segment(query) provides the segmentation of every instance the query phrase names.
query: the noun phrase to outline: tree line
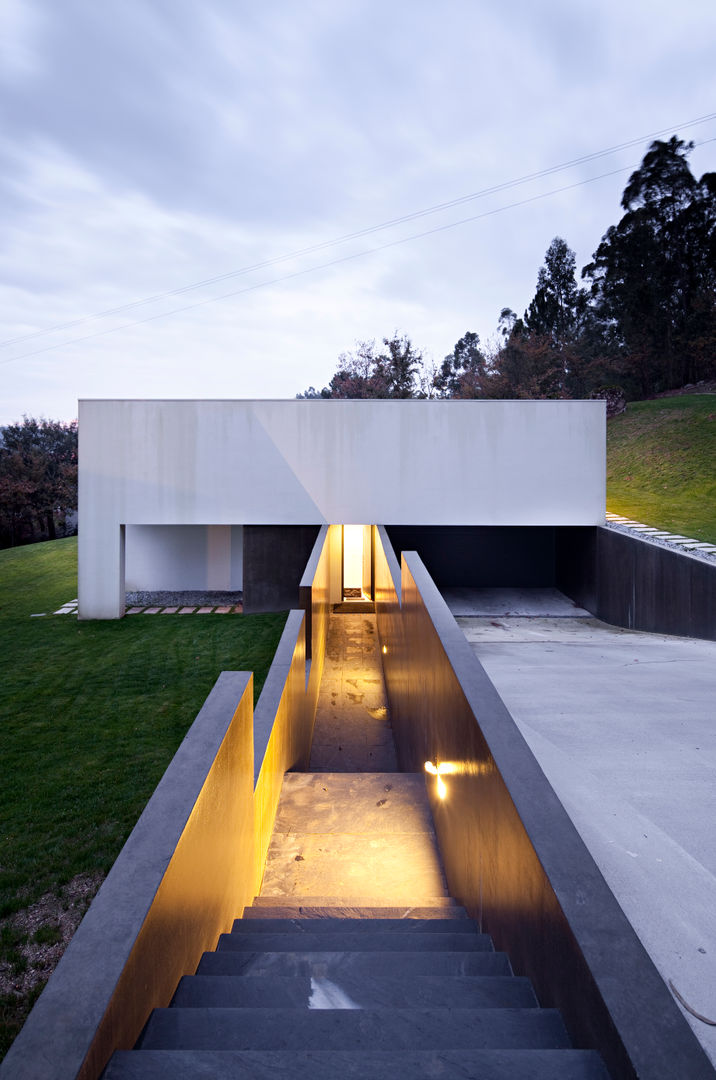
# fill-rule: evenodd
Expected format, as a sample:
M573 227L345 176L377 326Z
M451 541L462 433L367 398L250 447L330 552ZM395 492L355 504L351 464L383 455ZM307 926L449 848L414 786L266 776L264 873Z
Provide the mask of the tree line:
M377 346L375 342L360 342L355 351L342 354L329 385L318 391L313 387L296 396L306 398L579 398L615 395L629 399L642 398L716 376L716 172L694 178L687 159L694 145L673 137L667 141L654 141L626 186L621 200L622 216L618 224L610 226L578 282L575 255L562 237L553 238L538 274L535 295L521 317L508 306L501 310L496 341L483 346L477 333L468 330L439 365L429 362L407 335L396 333Z
M11 424L0 428L0 547L9 547L58 537L76 531L77 489L77 420L67 424L57 421L25 417L22 423Z

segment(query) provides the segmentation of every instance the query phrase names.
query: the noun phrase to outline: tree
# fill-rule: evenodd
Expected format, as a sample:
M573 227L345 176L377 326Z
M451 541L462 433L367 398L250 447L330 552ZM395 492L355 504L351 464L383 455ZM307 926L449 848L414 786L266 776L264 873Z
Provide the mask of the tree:
M535 295L524 315L524 323L529 334L550 338L555 346L559 347L573 342L578 332L580 310L585 306L575 277L576 257L564 239L558 236L553 239L547 250L543 267L539 269Z
M653 141L639 168L631 175L620 201L625 212L619 223L607 230L592 260L581 273L591 280L591 299L596 315L621 354L634 391L645 396L705 377L714 371L713 346L716 341L716 174L706 174L697 182L686 160L693 145L674 137L666 142Z
M435 375L434 384L437 395L442 398L476 398L484 396L487 371L485 356L480 347L480 340L477 333L468 331L455 345L452 352L445 357L439 370Z
M420 384L428 385L433 377L425 378L425 363L422 352L413 345L409 337L396 331L392 337L383 339L384 351L377 353L375 341L359 342L354 353L342 353L338 360L338 367L329 384L319 392L312 387L296 397L303 398L344 398L357 399L380 398L410 398L429 394Z
M12 545L41 538L56 539L56 523L77 508L77 421L68 424L25 417L22 424L7 425L0 430L0 527L4 543Z

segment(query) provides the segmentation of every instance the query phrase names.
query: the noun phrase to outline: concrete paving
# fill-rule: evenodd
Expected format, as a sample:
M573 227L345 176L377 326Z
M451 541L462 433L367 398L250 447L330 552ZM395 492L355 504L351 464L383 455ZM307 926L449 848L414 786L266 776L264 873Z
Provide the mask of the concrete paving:
M716 643L616 629L593 618L566 618L547 615L542 617L458 617L459 623L665 981L671 980L686 1000L700 1013L716 1021ZM686 1014L688 1020L712 1060L716 1063L716 1029Z
M452 588L441 591L454 616L508 616L512 617L541 615L555 617L572 617L576 615L589 616L589 612L581 608L557 589L553 588Z

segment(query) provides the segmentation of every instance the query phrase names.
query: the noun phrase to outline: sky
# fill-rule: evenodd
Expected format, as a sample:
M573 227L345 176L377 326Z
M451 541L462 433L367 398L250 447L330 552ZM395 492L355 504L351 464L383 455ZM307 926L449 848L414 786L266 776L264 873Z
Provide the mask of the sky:
M0 425L39 416L68 421L77 416L77 398L286 398L329 381L340 355L363 341L404 333L437 364L468 329L490 343L505 305L521 314L533 296L539 267L552 237L564 236L582 268L608 227L619 220L621 192L654 137L676 134L697 143L690 159L695 175L716 169L716 119L689 123L716 112L716 6L712 0L601 0L441 0L266 0L0 0Z

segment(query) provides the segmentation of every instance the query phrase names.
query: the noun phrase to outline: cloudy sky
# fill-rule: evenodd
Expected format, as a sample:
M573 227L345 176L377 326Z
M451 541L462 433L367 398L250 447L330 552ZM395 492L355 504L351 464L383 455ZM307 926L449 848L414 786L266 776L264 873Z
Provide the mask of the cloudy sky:
M437 362L469 328L489 341L503 305L521 312L533 295L537 272L551 238L562 234L576 253L579 268L587 262L607 227L618 220L620 191L654 135L678 133L699 143L690 158L695 174L716 169L716 120L688 123L716 111L716 6L712 0L481 0L265 0L0 0L0 318L0 424L28 415L72 419L80 397L286 397L329 380L341 352L364 340L404 331ZM622 150L579 161L628 142Z

